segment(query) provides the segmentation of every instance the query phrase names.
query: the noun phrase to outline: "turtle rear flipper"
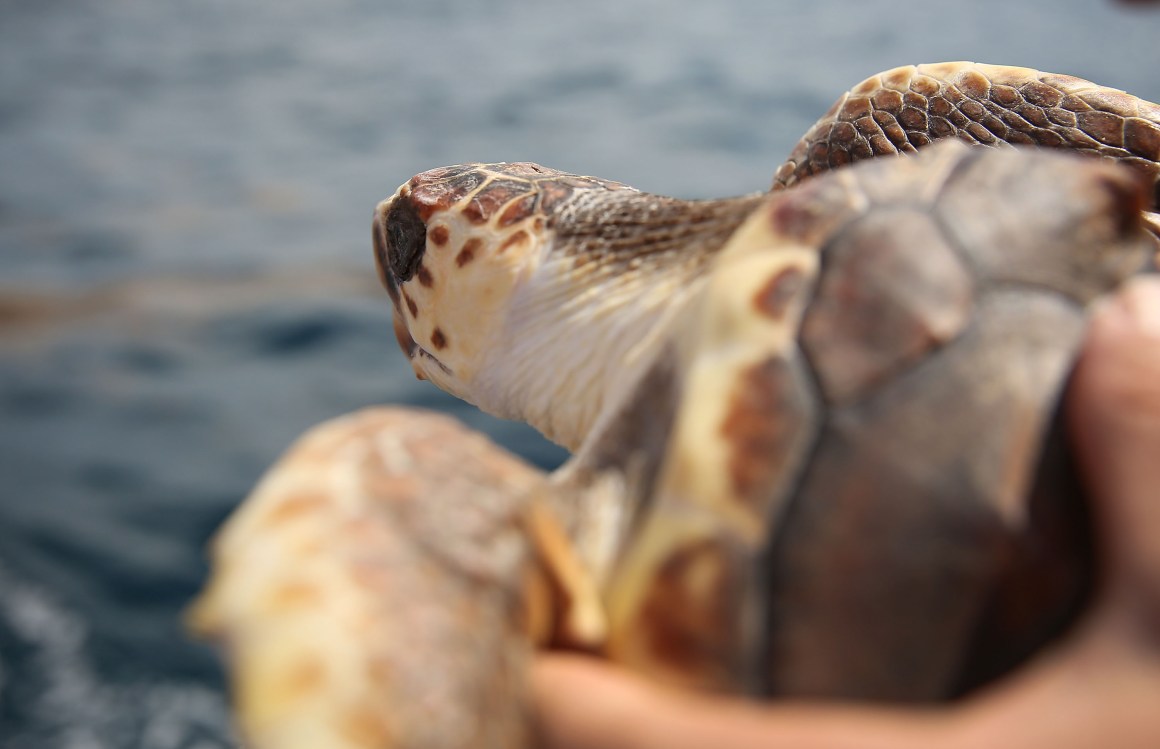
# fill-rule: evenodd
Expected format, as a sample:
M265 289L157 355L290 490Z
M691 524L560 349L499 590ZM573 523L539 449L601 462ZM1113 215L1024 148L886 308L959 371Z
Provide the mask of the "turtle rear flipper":
M554 612L533 557L523 520L527 504L544 490L546 477L448 417L413 410L378 408L333 420L311 430L274 466L213 542L213 579L188 616L193 629L222 643L229 657L232 695L239 732L253 749L384 749L461 749L465 747L519 747L532 745L524 689L533 637L550 631Z

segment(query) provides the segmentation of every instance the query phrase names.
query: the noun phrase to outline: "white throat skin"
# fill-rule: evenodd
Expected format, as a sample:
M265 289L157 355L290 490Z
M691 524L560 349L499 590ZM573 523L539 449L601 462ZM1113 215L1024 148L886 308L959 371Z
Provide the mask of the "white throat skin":
M589 272L576 272L571 257L552 258L549 250L543 263L515 291L504 327L503 345L490 351L472 389L471 398L481 409L500 417L526 421L553 441L575 452L606 409L616 405L656 356L672 321L703 286L702 279L689 275L689 268L672 268L658 276L658 271L622 273L606 266Z
M506 311L466 397L492 415L525 421L559 444L575 452L607 410L616 409L658 355L682 311L703 288L717 252L763 197L759 194L713 201L684 201L627 191L579 196L560 212L542 244L531 254L511 292Z

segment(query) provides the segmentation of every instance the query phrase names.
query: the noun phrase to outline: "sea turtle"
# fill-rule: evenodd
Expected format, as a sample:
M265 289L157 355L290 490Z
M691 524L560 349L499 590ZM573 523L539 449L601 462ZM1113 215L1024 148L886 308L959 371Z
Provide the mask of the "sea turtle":
M256 747L522 746L530 740L520 698L521 668L531 644L586 649L680 686L753 695L918 701L950 699L1009 669L1064 629L1089 594L1093 559L1082 494L1055 424L1056 404L1093 302L1154 262L1155 241L1146 228L1160 196L1160 107L1078 79L1011 67L949 63L889 70L853 88L813 127L776 175L773 194L688 202L524 163L450 166L416 175L376 209L374 235L379 274L394 304L395 335L418 375L494 414L527 421L576 453L562 469L546 477L445 418L401 409L373 409L316 428L274 468L215 542L213 581L192 613L194 626L229 646L242 730ZM1104 160L1017 149L978 149L950 141L900 159L857 160L920 149L941 138L985 145L1034 144L1091 152Z

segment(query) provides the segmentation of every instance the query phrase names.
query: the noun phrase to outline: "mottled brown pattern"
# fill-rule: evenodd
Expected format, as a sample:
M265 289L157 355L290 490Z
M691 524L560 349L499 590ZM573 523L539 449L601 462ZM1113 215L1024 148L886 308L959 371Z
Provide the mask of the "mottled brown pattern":
M984 616L1006 616L992 607L992 593L1014 575L1028 586L1009 598L1035 612L1024 625L996 636L1019 640L1018 659L1027 656L1026 642L1041 644L1073 617L1086 585L1083 516L1053 517L1082 531L1026 558L1024 547L1046 530L1038 524L1053 515L1030 515L1026 506L1037 453L1070 358L1084 329L1080 309L1054 293L992 289L979 301L972 327L952 343L927 357L922 366L892 378L867 401L832 410L770 559L770 670L772 693L832 698L919 700L945 699L970 686L963 675L977 665L965 659ZM1038 585L1018 567L1043 553L1054 558L1062 585Z
M1150 252L1148 239L1141 235L1142 217L1140 209L1154 199L1146 187L1151 177L1137 178L1132 172L1101 160L1062 170L1053 159L1000 159L995 151L981 151L963 159L934 206L940 225L946 228L951 240L981 277L997 281L1045 287L1087 303L1126 275L1141 268ZM1005 193L1022 199L996 200L997 186ZM1067 262L1046 262L1047 258L1067 257ZM1051 254L1044 252L1045 247L1054 248ZM1028 210L1029 203L1040 208Z
M922 360L931 350L959 333L969 320L972 298L972 276L930 216L915 210L881 211L859 219L825 249L824 269L802 325L801 340L828 401L833 402L861 397L887 378ZM875 182L869 174L865 182Z
M422 286L430 288L434 285L434 280L429 270L421 264L416 271L416 276Z
M438 350L442 350L446 348L448 344L447 338L440 328L436 327L431 334L431 341L433 346Z

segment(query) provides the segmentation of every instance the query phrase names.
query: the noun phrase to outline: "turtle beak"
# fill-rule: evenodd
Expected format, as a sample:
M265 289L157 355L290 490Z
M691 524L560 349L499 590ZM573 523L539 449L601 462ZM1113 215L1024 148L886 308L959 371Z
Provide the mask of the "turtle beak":
M392 316L393 322L393 327L397 343L409 360L413 360L418 347L398 312ZM415 371L417 378L422 380L427 378L416 368Z

